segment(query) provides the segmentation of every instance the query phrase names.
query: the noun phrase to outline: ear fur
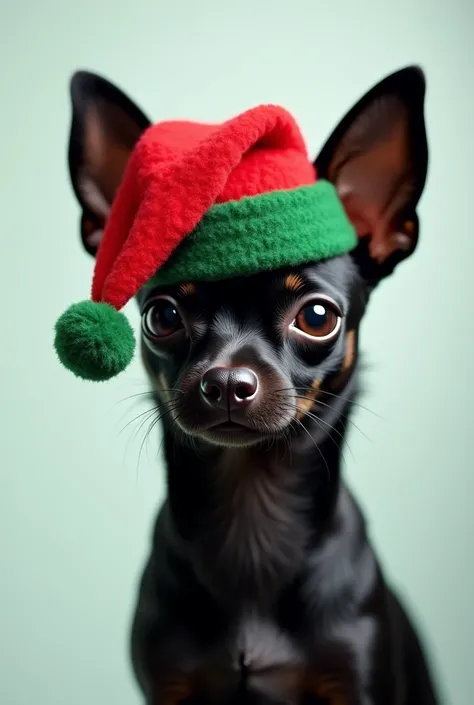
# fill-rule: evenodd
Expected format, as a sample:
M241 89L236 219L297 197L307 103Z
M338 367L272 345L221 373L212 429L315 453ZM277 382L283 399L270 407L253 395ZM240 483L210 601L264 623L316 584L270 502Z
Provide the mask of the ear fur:
M69 171L73 189L82 209L80 227L83 245L90 254L95 255L101 239L112 201L121 182L128 159L137 141L150 122L141 110L118 88L105 79L95 74L84 71L74 73L70 83L70 94L72 105L72 117L68 155Z
M420 68L411 65L387 77L371 89L347 114L332 133L315 161L315 166L319 176L328 179L336 186L347 213L357 231L359 242L354 257L364 278L372 286L391 273L398 263L413 253L418 241L419 222L416 208L425 185L428 160L428 150L424 118L425 76Z

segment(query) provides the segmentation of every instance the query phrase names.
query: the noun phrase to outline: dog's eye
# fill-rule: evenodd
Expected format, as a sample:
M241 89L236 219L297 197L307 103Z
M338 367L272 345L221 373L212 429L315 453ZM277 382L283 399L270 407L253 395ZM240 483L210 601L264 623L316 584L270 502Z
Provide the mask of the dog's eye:
M331 339L337 335L341 324L341 316L336 304L325 299L316 299L306 304L298 313L290 327L294 333L323 342Z
M142 318L142 326L145 334L150 338L155 340L169 337L178 331L184 328L182 319L173 300L164 297L160 297L151 302L144 312Z

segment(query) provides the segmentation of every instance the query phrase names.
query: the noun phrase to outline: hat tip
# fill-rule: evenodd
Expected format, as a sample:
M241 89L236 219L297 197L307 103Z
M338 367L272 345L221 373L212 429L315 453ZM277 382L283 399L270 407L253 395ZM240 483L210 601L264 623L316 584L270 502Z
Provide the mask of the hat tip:
M106 303L88 300L71 305L56 321L54 345L58 356L63 365L78 377L92 381L107 381L126 369L133 358L135 346L135 337L132 328L125 315Z

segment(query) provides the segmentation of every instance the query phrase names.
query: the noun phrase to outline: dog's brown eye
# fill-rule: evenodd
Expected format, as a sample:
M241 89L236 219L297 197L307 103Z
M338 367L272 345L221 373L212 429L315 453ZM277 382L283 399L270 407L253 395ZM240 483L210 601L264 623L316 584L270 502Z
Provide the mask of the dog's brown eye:
M168 337L183 328L183 322L175 304L171 299L164 298L160 298L154 300L145 311L142 318L142 322L144 331L147 336L153 339L159 339Z
M333 304L323 299L319 299L312 301L303 307L297 315L291 327L295 332L311 338L323 341L329 340L336 335L340 327L341 317Z

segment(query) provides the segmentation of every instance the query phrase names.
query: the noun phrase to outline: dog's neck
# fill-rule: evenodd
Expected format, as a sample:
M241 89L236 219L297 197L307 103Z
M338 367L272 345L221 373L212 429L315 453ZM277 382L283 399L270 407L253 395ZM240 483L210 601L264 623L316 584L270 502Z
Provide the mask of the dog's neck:
M342 422L344 406L334 411L335 417L322 434L320 424L312 420L296 436L275 443L272 447L220 448L203 444L195 445L180 441L170 429L164 429L168 488L168 507L171 523L181 546L199 580L217 597L249 603L266 602L294 578L302 568L308 550L316 545L330 528L335 515L340 486L341 446L346 428Z

